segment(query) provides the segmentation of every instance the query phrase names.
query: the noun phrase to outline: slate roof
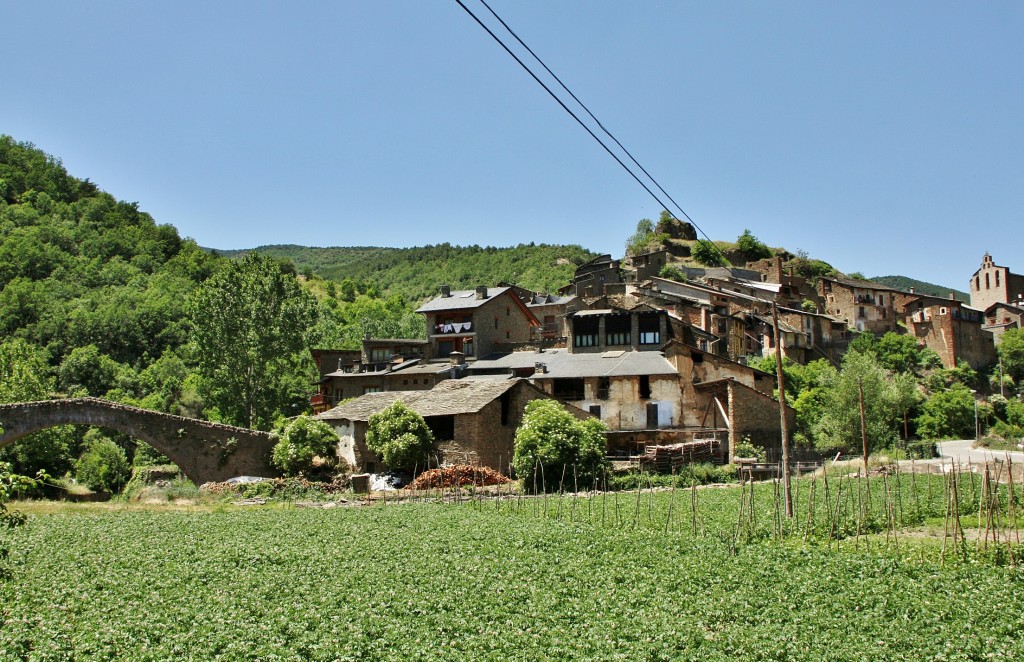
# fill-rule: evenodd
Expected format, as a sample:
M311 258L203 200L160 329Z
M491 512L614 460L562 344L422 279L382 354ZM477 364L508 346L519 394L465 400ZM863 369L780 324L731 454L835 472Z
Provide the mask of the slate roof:
M316 416L322 420L336 420L367 421L371 415L378 412L397 401L401 401L422 416L454 415L478 412L485 406L523 381L519 379L495 380L445 380L428 391L392 391L367 394L339 405Z
M672 364L658 351L609 351L602 353L571 354L562 349L539 352L513 352L502 355L494 354L478 359L473 366L473 370L510 370L534 367L538 362L546 365L547 373L534 373L533 379L628 376L647 375L678 375Z
M450 296L439 296L427 302L418 308L415 312L420 313L476 308L489 302L497 296L499 296L512 289L511 287L489 287L487 299L476 299L476 290L461 290L451 291Z

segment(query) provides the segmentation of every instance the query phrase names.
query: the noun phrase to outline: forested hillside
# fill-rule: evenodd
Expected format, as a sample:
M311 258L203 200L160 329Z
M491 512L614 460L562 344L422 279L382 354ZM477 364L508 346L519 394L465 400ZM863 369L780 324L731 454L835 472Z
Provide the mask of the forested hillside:
M507 248L469 246L463 247L444 244L410 248L353 247L316 248L291 245L262 246L252 250L281 259L291 260L300 272L341 283L349 279L358 291L376 291L386 295L398 294L411 302L418 302L435 294L440 285L448 284L454 289L470 289L480 285L494 285L501 281L512 282L532 290L552 292L563 286L572 278L575 268L597 255L577 245L522 244ZM218 251L224 256L236 258L250 251Z
M903 291L908 291L913 287L917 293L946 298L952 292L957 300L970 303L970 296L968 293L944 286L926 282L903 276L881 276L868 279L870 280Z

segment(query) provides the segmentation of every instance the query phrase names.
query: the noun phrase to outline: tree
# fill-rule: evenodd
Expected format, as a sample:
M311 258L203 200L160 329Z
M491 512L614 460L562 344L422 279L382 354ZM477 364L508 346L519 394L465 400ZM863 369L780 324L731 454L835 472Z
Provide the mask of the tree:
M96 432L88 442L85 451L76 463L75 468L76 480L93 490L100 490L110 492L117 492L126 484L130 477L131 471L126 455L123 449L110 439Z
M428 456L433 447L434 435L422 417L399 400L388 407L369 418L366 436L366 445L371 451L380 456L385 465L396 470L413 469L417 466L425 467Z
M337 457L338 436L328 424L309 415L301 415L283 427L279 440L272 451L272 463L288 476L308 474L314 469L314 459L319 458L325 461L327 466L332 466Z
M47 399L55 384L49 374L49 368L41 352L23 340L13 339L0 344L0 403L32 401ZM38 432L0 450L0 462L10 463L16 473L31 476L42 470L55 475L60 475L71 468L72 451L76 445L71 427L60 426Z
M655 236L655 224L649 219L643 218L637 224L635 232L627 238L626 245L626 255L632 255L642 254L647 251L651 242Z
M680 282L685 282L688 280L686 274L677 266L670 264L664 264L659 271L659 277Z
M947 439L951 438L964 439L975 437L975 400L970 390L962 384L956 383L949 389L933 393L923 405L922 412L915 420L919 436L925 439Z
M830 451L860 449L862 442L862 428L860 416L860 391L864 393L865 426L870 450L890 446L897 438L897 423L903 413L899 408L904 405L898 398L892 375L881 366L875 356L869 352L850 351L844 357L841 371L830 370L821 375L822 384L820 418L813 426L813 433L817 447Z
M594 486L606 467L605 453L606 445L604 434L607 428L598 418L590 418L580 421L555 400L537 398L526 405L523 421L515 435L513 467L525 490L557 489L564 478L580 486Z
M712 242L708 240L697 240L693 245L691 249L691 256L699 263L706 266L726 266L726 260L721 250Z
M191 304L192 341L205 396L224 422L267 430L277 416L291 413L305 405L307 385L312 382L312 363L307 351L306 334L316 324L316 302L278 262L253 252L214 275L197 292Z
M749 229L745 229L743 233L737 239L737 246L747 260L752 261L760 260L771 256L771 251L768 246L759 240L751 233Z
M1016 384L1020 385L1024 379L1024 329L1009 329L1003 333L1000 343L997 349L1004 373L1012 378Z

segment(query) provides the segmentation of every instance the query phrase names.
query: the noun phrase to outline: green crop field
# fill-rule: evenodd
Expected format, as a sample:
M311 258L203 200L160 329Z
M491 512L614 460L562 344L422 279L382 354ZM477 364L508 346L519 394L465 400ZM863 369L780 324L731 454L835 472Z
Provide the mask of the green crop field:
M0 533L0 545L10 546L9 577L0 581L0 659L363 659L588 659L657 660L696 659L1021 659L1024 655L1024 586L1020 569L977 554L974 535L941 560L943 479L904 478L872 482L874 510L896 516L897 491L906 517L937 524L938 537L915 536L907 521L896 539L876 519L863 518L863 535L839 521L844 488L853 495L857 482L831 482L828 500L819 480L812 508L809 482L801 480L798 510L806 526L810 512L817 523L805 530L775 526L773 483L759 484L753 501L739 488L628 493L590 498L557 497L452 503L406 503L327 509L280 507L145 511L90 506L34 515L25 527Z

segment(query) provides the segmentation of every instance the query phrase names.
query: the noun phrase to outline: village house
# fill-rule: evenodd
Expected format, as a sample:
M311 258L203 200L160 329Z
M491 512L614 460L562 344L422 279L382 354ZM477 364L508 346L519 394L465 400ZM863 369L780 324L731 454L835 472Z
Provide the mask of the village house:
M976 370L990 365L997 360L993 334L983 328L984 313L953 298L952 293L949 299L924 295L918 295L906 301L903 311L907 333L917 339L919 345L930 348L938 354L945 368L955 368L961 360Z
M427 341L419 339L382 339L364 338L361 350L328 350L316 349L310 350L321 374L317 393L310 399L314 414L325 411L343 400L378 391L429 389L442 380L450 377L457 366L432 364L423 361Z
M578 296L599 296L608 292L621 290L623 281L620 261L611 259L611 255L606 254L598 256L578 267L575 271L574 276L568 285L559 290L559 294L574 294Z
M729 457L734 457L737 443L748 441L766 450L766 460L772 463L781 461L780 401L735 379L719 379L695 384L696 405L702 412L700 427L723 431L726 437ZM786 411L786 425L789 432L795 428L796 411L787 404Z
M972 276L969 284L970 288L971 306L976 309L986 311L994 304L998 303L1011 304L1020 306L1024 299L1024 276L1012 273L1007 267L1002 267L995 264L990 254L986 252L980 267Z
M474 290L454 291L442 285L439 296L419 307L416 312L424 315L428 339L426 352L428 359L447 360L454 351L460 353L468 360L497 351L501 348L520 343L528 343L535 336L533 329L542 325L511 286L491 288L480 286Z
M584 305L581 299L574 295L565 295L541 293L531 293L525 300L527 307L542 325L534 330L539 333L539 340L552 346L556 346L565 342L568 337L568 328L565 321L566 315L579 309Z
M818 294L824 302L824 313L844 321L849 327L861 332L869 332L881 336L888 332L897 332L897 317L895 307L895 298L900 292L883 285L869 281L832 276L821 278L818 283Z
M334 428L339 437L339 457L358 471L375 472L385 469L379 457L368 449L365 441L370 417L399 400L424 418L436 441L434 463L467 464L490 467L509 475L514 448L514 435L521 423L526 404L532 400L551 397L525 380L513 379L460 379L443 381L427 391L396 391L371 393L346 402L316 416ZM580 418L588 417L583 411L569 409Z
M1000 344L1003 333L1007 330L1024 328L1024 300L1016 305L1004 303L993 303L984 313L985 321L982 327L985 331L992 332L996 346Z
M627 263L632 271L632 280L639 282L659 275L661 270L668 264L669 258L669 252L663 248L659 250L627 257Z

